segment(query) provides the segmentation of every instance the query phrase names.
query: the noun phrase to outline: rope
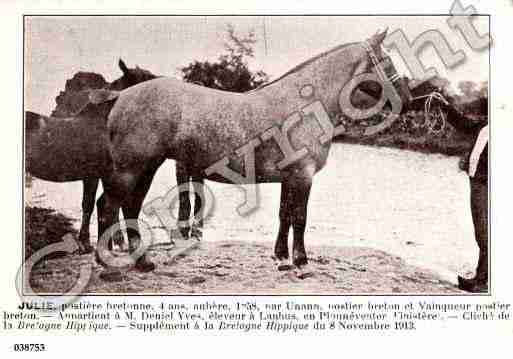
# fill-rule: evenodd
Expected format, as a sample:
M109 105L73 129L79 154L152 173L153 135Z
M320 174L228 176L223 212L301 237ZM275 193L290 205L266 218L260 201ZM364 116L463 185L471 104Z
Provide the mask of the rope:
M430 123L429 128L433 133L438 134L442 132L445 128L446 120L444 113L439 109L439 113L442 120L442 124L437 132L433 129L434 125L429 121L429 116L431 112L431 108L432 100L436 99L445 104L445 105L449 105L448 101L446 100L440 92L434 91L427 95L418 96L411 99L413 101L420 99L426 99L424 106L425 110L424 114L426 122ZM379 66L380 62L378 58L374 52L371 45L366 41L361 44L368 54L380 80L384 82L388 79L389 81L394 82L400 79L400 77L397 73L393 74L388 78L387 74L383 71L381 67Z
M413 101L420 99L426 99L424 107L426 112L424 113L425 119L428 123L428 117L431 112L431 105L433 98L438 100L446 105L449 105L449 103L443 96L440 92L434 91L427 95L418 96L411 99ZM430 126L430 130L437 134L443 131L446 123L446 119L444 113L439 108L439 113L443 121L440 130L436 131L433 130L433 126Z

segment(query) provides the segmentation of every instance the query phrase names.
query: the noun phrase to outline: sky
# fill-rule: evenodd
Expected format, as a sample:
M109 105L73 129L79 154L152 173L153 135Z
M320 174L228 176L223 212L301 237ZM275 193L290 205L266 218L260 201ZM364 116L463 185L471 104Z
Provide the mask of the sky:
M453 69L447 70L433 48L428 47L421 52L420 58L426 66L434 66L441 76L448 78L455 85L464 79L479 82L488 80L488 50L479 52L472 51L461 34L449 28L446 16L264 16L205 16L129 17L125 16L47 17L25 17L25 109L49 115L55 105L55 98L64 87L66 81L79 71L100 72L109 82L121 76L117 63L119 58L123 59L129 67L139 66L157 75L179 77L180 68L195 60L215 60L224 50L227 24L233 24L237 35L243 36L253 29L256 35L255 56L250 63L251 70L263 70L274 79L303 61L340 44L363 41L375 33L388 27L389 33L400 28L411 41L426 30L436 29L443 33L454 50L463 49L467 60ZM399 73L411 76L399 54L393 49L389 53ZM480 34L488 33L488 17L475 17L474 24Z

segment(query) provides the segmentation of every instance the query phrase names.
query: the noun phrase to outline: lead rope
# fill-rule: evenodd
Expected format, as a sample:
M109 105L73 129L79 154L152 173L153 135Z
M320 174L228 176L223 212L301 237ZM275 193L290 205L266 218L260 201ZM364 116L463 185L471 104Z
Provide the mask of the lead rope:
M441 93L437 91L434 91L429 94L415 97L410 100L412 101L422 99L426 99L424 107L425 107L425 112L424 114L426 122L428 122L431 111L431 104L433 99L437 99L446 105L449 105L448 101L445 99ZM445 128L446 120L444 113L439 108L439 114L443 121L440 129L436 131L432 128L434 127L430 125L430 129L433 133L438 134L442 132Z
M398 73L393 74L390 78L384 72L379 65L379 60L367 40L361 44L368 54L376 70L378 76L384 83L387 79L393 83L401 78ZM425 112L424 114L426 122L429 122L429 117L431 110L431 104L433 99L437 99L446 105L450 104L447 101L440 92L434 91L427 95L419 96L410 99L412 101L425 98ZM439 108L439 113L442 120L442 124L439 130L436 131L433 129L434 125L430 125L430 129L434 134L438 134L442 132L445 128L446 120L444 113Z

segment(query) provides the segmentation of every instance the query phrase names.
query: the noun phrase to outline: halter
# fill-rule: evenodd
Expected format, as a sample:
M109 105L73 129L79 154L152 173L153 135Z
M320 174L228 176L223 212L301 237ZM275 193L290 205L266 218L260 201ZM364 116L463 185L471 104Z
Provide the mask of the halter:
M400 76L394 68L394 72L389 77L383 69L386 67L382 64L392 63L388 56L380 61L377 56L372 47L367 40L367 41L361 43L366 52L367 52L379 79L383 82L390 81L397 90L396 82L402 78ZM411 98L410 95L410 102L421 99L426 99L424 107L425 109L424 115L426 120L427 121L431 113L431 104L433 99L437 99L447 105L447 101L440 93L435 91L427 95L419 96ZM434 125L430 123L429 129L436 134L440 133L445 129L446 121L445 116L442 110L438 108L438 114L442 120L442 124L439 130L434 130ZM401 91L404 89L398 89Z
M395 71L390 77L383 71L382 64L383 62L387 62L392 63L389 57L384 58L380 62L371 45L366 41L362 43L363 47L368 54L375 69L378 76L382 82L389 81L393 84L401 78L399 74Z

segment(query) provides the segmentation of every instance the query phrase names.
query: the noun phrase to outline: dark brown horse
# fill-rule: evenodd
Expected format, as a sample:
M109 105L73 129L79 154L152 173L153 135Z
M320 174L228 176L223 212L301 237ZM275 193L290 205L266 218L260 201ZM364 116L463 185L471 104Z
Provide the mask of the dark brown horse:
M289 261L288 234L292 226L294 237L292 254L294 266L302 269L307 263L304 241L308 199L314 175L326 165L333 133L327 131L346 111L340 97L354 78L372 72L379 62L390 59L381 51L381 44L387 33L383 31L365 42L342 45L303 63L275 81L259 89L243 94L215 90L168 78L155 79L122 91L108 117L109 147L114 167L110 177L105 182L104 201L98 205L100 236L114 224L116 208L122 207L125 218L138 219L144 198L157 169L167 157L189 165L190 170L205 178L219 182L234 183L234 178L245 184L272 182L281 183L280 226L275 247L275 257L281 261ZM301 121L306 111L313 110L312 104L329 118L321 125L318 120ZM136 268L142 271L154 270L155 266L144 254L137 258ZM131 252L139 247L139 232L136 227L128 233ZM400 103L404 93L395 94Z
M89 102L88 97L95 92L84 90L79 95L84 98L85 106L77 113L70 113L66 116L61 109L59 117L50 117L27 111L25 116L26 156L26 169L31 175L44 180L62 182L81 180L83 184L82 213L82 220L79 237L79 245L82 253L90 253L93 249L90 243L89 227L99 181L112 168L106 143L106 126L107 116L114 104L113 100L96 105ZM119 66L124 75L107 86L108 90L119 91L142 82L154 79L157 77L150 72L139 68L129 69L120 58ZM121 246L123 242L123 236L119 233L114 237L115 243Z

